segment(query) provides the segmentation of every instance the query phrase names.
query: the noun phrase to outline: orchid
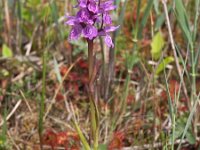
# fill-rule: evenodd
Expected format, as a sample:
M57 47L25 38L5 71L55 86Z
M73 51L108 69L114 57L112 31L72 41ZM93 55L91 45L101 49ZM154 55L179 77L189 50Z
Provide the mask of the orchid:
M77 40L80 36L84 37L87 41L88 45L88 80L89 78L88 90L90 103L91 123L91 128L93 139L93 148L94 150L98 150L99 128L99 121L98 123L99 118L98 109L96 101L97 97L96 98L97 93L96 80L95 81L97 75L96 73L97 69L96 60L96 54L94 50L94 39L100 36L104 37L104 41L106 45L110 48L114 48L114 44L110 35L110 33L115 31L120 27L118 26L113 26L112 23L112 19L110 13L113 10L117 7L113 4L115 0L77 0L77 5L74 7L79 9L76 14L77 15L73 16L66 15L67 20L66 20L65 24L72 26L72 28L69 35L69 40ZM89 150L90 149L87 142L84 142L87 140L82 140L85 149Z
M81 36L82 36L88 40L93 40L97 37L99 36L103 36L104 38L105 44L109 47L114 47L110 33L118 29L120 27L118 26L113 26L111 17L109 13L110 11L115 9L117 7L113 4L115 0L108 0L101 2L99 1L101 0L77 0L77 4L78 3L75 7L75 8L79 8L79 10L75 16L66 16L67 20L64 24L70 25L73 27L72 28L69 35L69 39L72 40L76 40Z

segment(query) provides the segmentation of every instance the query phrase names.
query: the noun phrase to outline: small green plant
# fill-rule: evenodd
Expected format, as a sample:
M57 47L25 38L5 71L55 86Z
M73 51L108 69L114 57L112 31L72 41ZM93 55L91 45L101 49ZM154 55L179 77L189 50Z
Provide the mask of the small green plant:
M7 122L6 121L7 111L5 108L4 112L3 119L2 131L0 133L0 150L6 150L7 148Z

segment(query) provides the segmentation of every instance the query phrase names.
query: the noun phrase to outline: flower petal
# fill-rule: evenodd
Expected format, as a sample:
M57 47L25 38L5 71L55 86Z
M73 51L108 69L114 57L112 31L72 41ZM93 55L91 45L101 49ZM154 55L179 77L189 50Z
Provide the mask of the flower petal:
M113 48L114 46L113 41L112 43L112 38L108 35L107 34L104 38L104 41L106 45L110 48L110 47Z
M106 26L104 30L105 30L106 33L112 32L116 30L121 26L119 25L117 26Z
M93 26L91 25L87 25L83 30L83 35L85 38L89 38L90 40L94 39L97 35L98 33L97 29Z
M77 18L73 16L68 16L65 18L69 19L64 23L70 25L74 25L78 23L79 22Z
M80 22L86 22L87 23L90 18L90 14L88 10L85 8L83 9L82 9L78 12L76 16Z
M98 11L98 6L95 1L93 1L89 3L88 6L88 10L94 13L97 13Z
M78 24L74 26L73 27L70 32L69 39L71 40L75 40L79 38L82 32L82 26L79 24Z
M108 13L104 13L106 14L103 14L103 22L106 24L112 24L112 20L110 15Z
M78 3L79 7L84 8L86 8L87 4L87 0L78 0L79 5Z
M109 0L105 2L100 4L101 12L111 11L112 10L116 9L116 7L117 6L113 5L114 0Z

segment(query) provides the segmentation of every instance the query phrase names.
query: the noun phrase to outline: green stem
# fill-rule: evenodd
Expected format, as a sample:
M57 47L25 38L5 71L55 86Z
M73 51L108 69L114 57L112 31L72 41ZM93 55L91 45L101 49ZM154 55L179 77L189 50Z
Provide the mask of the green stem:
M194 51L195 43L198 27L199 10L199 8L200 0L197 0L195 2L196 8L195 12L196 10L194 25L194 30L192 36L193 34L193 44L190 45L191 49L192 69L192 88L191 99L194 105L196 102L195 103L196 99L196 62L197 64L196 58L198 57L194 56L199 54L195 54ZM198 120L198 115L196 114L195 113L193 122L194 134L196 138L197 136L197 131L198 133L196 125Z
M195 58L194 49L192 45L191 46L191 54L192 68L192 93L191 94L193 95L191 95L193 103L194 103L194 100L196 96L196 69L195 65L196 67L195 62Z
M93 140L93 144L94 150L98 150L98 112L97 107L95 103L95 77L96 75L94 69L95 65L94 64L95 54L93 50L93 40L88 40L88 56L89 72L89 93L90 107L91 123L92 132Z
M76 129L76 130L78 133L81 141L85 150L91 150L89 145L81 130L76 121L77 120L73 120L73 122L72 122Z
M192 68L191 74L192 76L192 88L191 97L191 101L193 105L195 104L196 96L196 69L195 58L194 49L192 45L191 46L191 54ZM193 126L193 128L194 136L197 137L197 130L196 123L197 119L196 115L194 115Z
M88 57L89 71L89 80L90 82L93 72L94 64L94 60L93 45L93 40L88 40Z
M40 110L39 115L39 127L38 129L40 141L40 149L42 150L43 148L42 144L42 140L43 124L44 108L45 97L46 93L46 68L47 56L47 52L44 52L43 57L43 69L42 84L42 97L40 102L39 103Z

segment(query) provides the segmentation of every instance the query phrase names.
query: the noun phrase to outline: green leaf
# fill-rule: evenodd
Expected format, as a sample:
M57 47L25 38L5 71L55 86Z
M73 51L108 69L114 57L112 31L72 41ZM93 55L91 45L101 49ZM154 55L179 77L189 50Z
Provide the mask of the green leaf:
M22 7L21 10L22 20L23 18L26 22L27 21L31 22L32 18L31 20L32 16L31 10L28 9L24 7Z
M194 135L190 132L189 131L186 133L186 137L189 143L191 144L195 144L196 142Z
M1 74L5 77L9 76L9 74L8 70L4 69L2 69L1 72Z
M140 40L142 37L142 32L147 23L148 19L150 15L151 10L153 5L154 0L148 0L147 5L144 11L144 14L142 18L138 32L139 35L138 36Z
M41 4L41 0L28 0L27 3L28 6L31 7L35 6L36 7Z
M168 64L174 61L174 58L170 56L168 57L167 57L163 60L162 61L158 66L156 71L156 75L157 75L163 71Z
M156 60L160 58L162 50L164 46L165 42L161 32L157 32L153 38L152 42L151 43L151 52L153 59L157 59Z
M185 9L185 5L184 7L183 1L179 0L175 0L175 9L176 17L182 30L190 45L192 45L192 37L189 25L189 21L186 10Z
M77 131L79 136L84 148L84 150L91 150L91 149L84 135L83 134L83 133L80 128L76 121L74 120L72 120L72 122L75 127L76 131Z
M3 44L2 55L3 57L8 58L13 56L12 50L5 44Z
M107 150L108 148L107 149L107 145L103 144L100 144L98 148L100 150Z
M159 5L160 4L158 0L154 0L154 8L157 15L160 14Z
M181 140L178 146L177 150L180 150L181 146L182 143L184 138L187 134L189 129L192 130L190 129L191 127L192 120L197 108L197 106L199 103L200 92L195 100L195 103L193 105L189 115L187 119L185 127L182 135Z
M4 122L2 126L2 131L0 133L0 149L5 146L7 139L6 135L7 131L7 126L6 121L7 111L8 110L4 109L4 114L3 118Z
M164 12L160 14L157 16L157 18L155 24L155 31L158 31L165 22L165 13ZM168 13L169 13L173 10L171 5L169 5L168 8Z
M180 138L184 130L185 122L182 120L177 120L176 125L176 129L174 135L174 139L177 140L175 139ZM172 143L172 133L171 136L170 140Z

